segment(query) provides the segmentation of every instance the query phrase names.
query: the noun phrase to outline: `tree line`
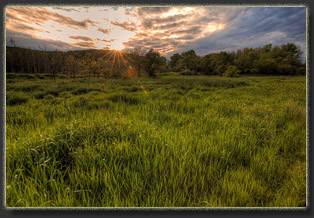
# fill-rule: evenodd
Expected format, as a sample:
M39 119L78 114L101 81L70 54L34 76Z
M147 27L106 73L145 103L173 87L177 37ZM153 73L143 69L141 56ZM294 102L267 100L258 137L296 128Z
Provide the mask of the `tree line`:
M139 77L147 76L154 77L160 73L175 72L185 75L208 75L237 76L241 74L250 75L305 75L305 64L301 62L302 53L299 47L292 43L288 43L280 46L272 46L271 44L256 48L245 48L229 52L223 51L202 56L197 55L194 50L173 54L169 61L158 52L152 49L148 51L140 47L125 50L122 52L107 50L88 50L61 52L62 51L46 51L45 47L39 50L35 50L11 46L6 46L6 72L12 72L38 74L42 73L47 74L51 74L55 77L58 74L66 74L76 78L76 75L86 75L95 77L116 78L126 74L131 68L136 69L135 74Z
M212 53L201 57L196 54L194 50L187 51L180 54L178 52L170 57L169 67L171 71L180 72L184 74L198 74L213 75L236 76L241 74L252 75L305 75L305 63L301 62L302 54L301 49L291 42L280 46L272 46L272 44L265 45L264 47L250 48L245 48L230 52L222 51L218 53Z

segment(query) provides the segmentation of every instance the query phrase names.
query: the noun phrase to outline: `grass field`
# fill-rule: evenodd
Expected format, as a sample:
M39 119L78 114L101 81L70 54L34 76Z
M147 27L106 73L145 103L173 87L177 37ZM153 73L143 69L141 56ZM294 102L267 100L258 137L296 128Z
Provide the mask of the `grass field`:
M169 76L153 79L113 79L109 80L88 78L58 78L54 80L45 76L8 74L6 82L6 206L11 207L223 207L306 207L306 76L294 77L283 76L226 78L215 76Z

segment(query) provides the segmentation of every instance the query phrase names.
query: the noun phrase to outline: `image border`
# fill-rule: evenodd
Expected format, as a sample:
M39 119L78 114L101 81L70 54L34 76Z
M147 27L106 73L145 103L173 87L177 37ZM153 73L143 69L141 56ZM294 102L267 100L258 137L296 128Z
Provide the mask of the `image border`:
M1 89L1 122L2 126L1 133L1 168L2 173L1 180L1 202L5 210L24 211L56 211L96 211L159 211L227 211L300 211L309 211L310 207L310 160L310 103L310 86L311 80L310 71L309 44L310 36L309 34L310 6L304 3L286 4L254 4L227 4L223 3L219 4L201 3L202 4L184 3L179 6L205 6L226 7L230 6L243 7L306 7L306 82L306 90L307 94L306 107L306 130L306 146L307 150L306 161L307 182L306 186L307 191L306 196L306 207L215 207L211 208L197 207L26 207L5 207L5 192L6 194L5 185L5 166L6 164L5 159L6 155L5 150L5 118L6 114L5 95L5 87L6 83L5 70L6 69L5 62L6 37L5 30L5 7L8 6L102 6L148 6L178 6L178 4L158 4L147 3L143 4L139 3L111 3L96 1L97 3L94 1L89 1L92 3L81 3L75 2L67 3L49 3L53 1L42 3L35 3L39 1L26 1L21 0L17 1L4 1L1 6L2 24L2 33L1 31L2 38L2 60Z

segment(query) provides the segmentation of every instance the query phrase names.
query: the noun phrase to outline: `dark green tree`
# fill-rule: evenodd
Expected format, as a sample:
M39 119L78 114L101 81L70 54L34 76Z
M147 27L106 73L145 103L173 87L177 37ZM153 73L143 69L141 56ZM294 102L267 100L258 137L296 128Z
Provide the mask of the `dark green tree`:
M182 56L180 54L176 53L174 54L170 57L169 65L169 69L175 72L178 72L180 70L179 67L179 62L181 58L182 60Z
M156 77L157 72L160 72L161 69L165 63L162 58L160 54L152 49L148 52L146 53L145 58L145 69L149 76L150 77Z

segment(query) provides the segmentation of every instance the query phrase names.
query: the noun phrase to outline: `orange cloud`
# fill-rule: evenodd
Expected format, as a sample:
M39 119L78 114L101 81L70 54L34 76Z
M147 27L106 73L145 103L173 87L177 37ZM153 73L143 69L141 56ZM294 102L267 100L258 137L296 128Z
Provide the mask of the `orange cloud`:
M108 40L96 38L95 40L98 41L108 42L112 42L116 40L117 39L112 39Z
M116 26L122 27L125 30L133 32L137 30L136 25L134 22L125 22L121 23L117 21L111 21L111 25L112 24Z
M69 36L69 38L83 41L93 41L93 39L89 37L83 36Z
M90 20L91 19L87 19L80 21L74 20L73 18L61 15L61 14L54 12L42 7L7 7L6 9L7 19L8 17L7 22L10 22L17 21L31 24L36 23L37 25L41 25L50 20L54 21L62 25L65 25L72 28L77 29L87 29L88 25L89 24L93 26L95 26L100 23Z
M43 32L43 30L37 28L21 23L12 23L14 24L10 24L8 27L8 29L14 30L18 30L24 32L24 33L35 32Z
M85 49L88 48L96 48L95 44L92 42L78 42L73 44L76 46L78 46Z
M100 27L99 26L98 31L99 31L105 34L108 34L112 31L109 29L104 29Z

